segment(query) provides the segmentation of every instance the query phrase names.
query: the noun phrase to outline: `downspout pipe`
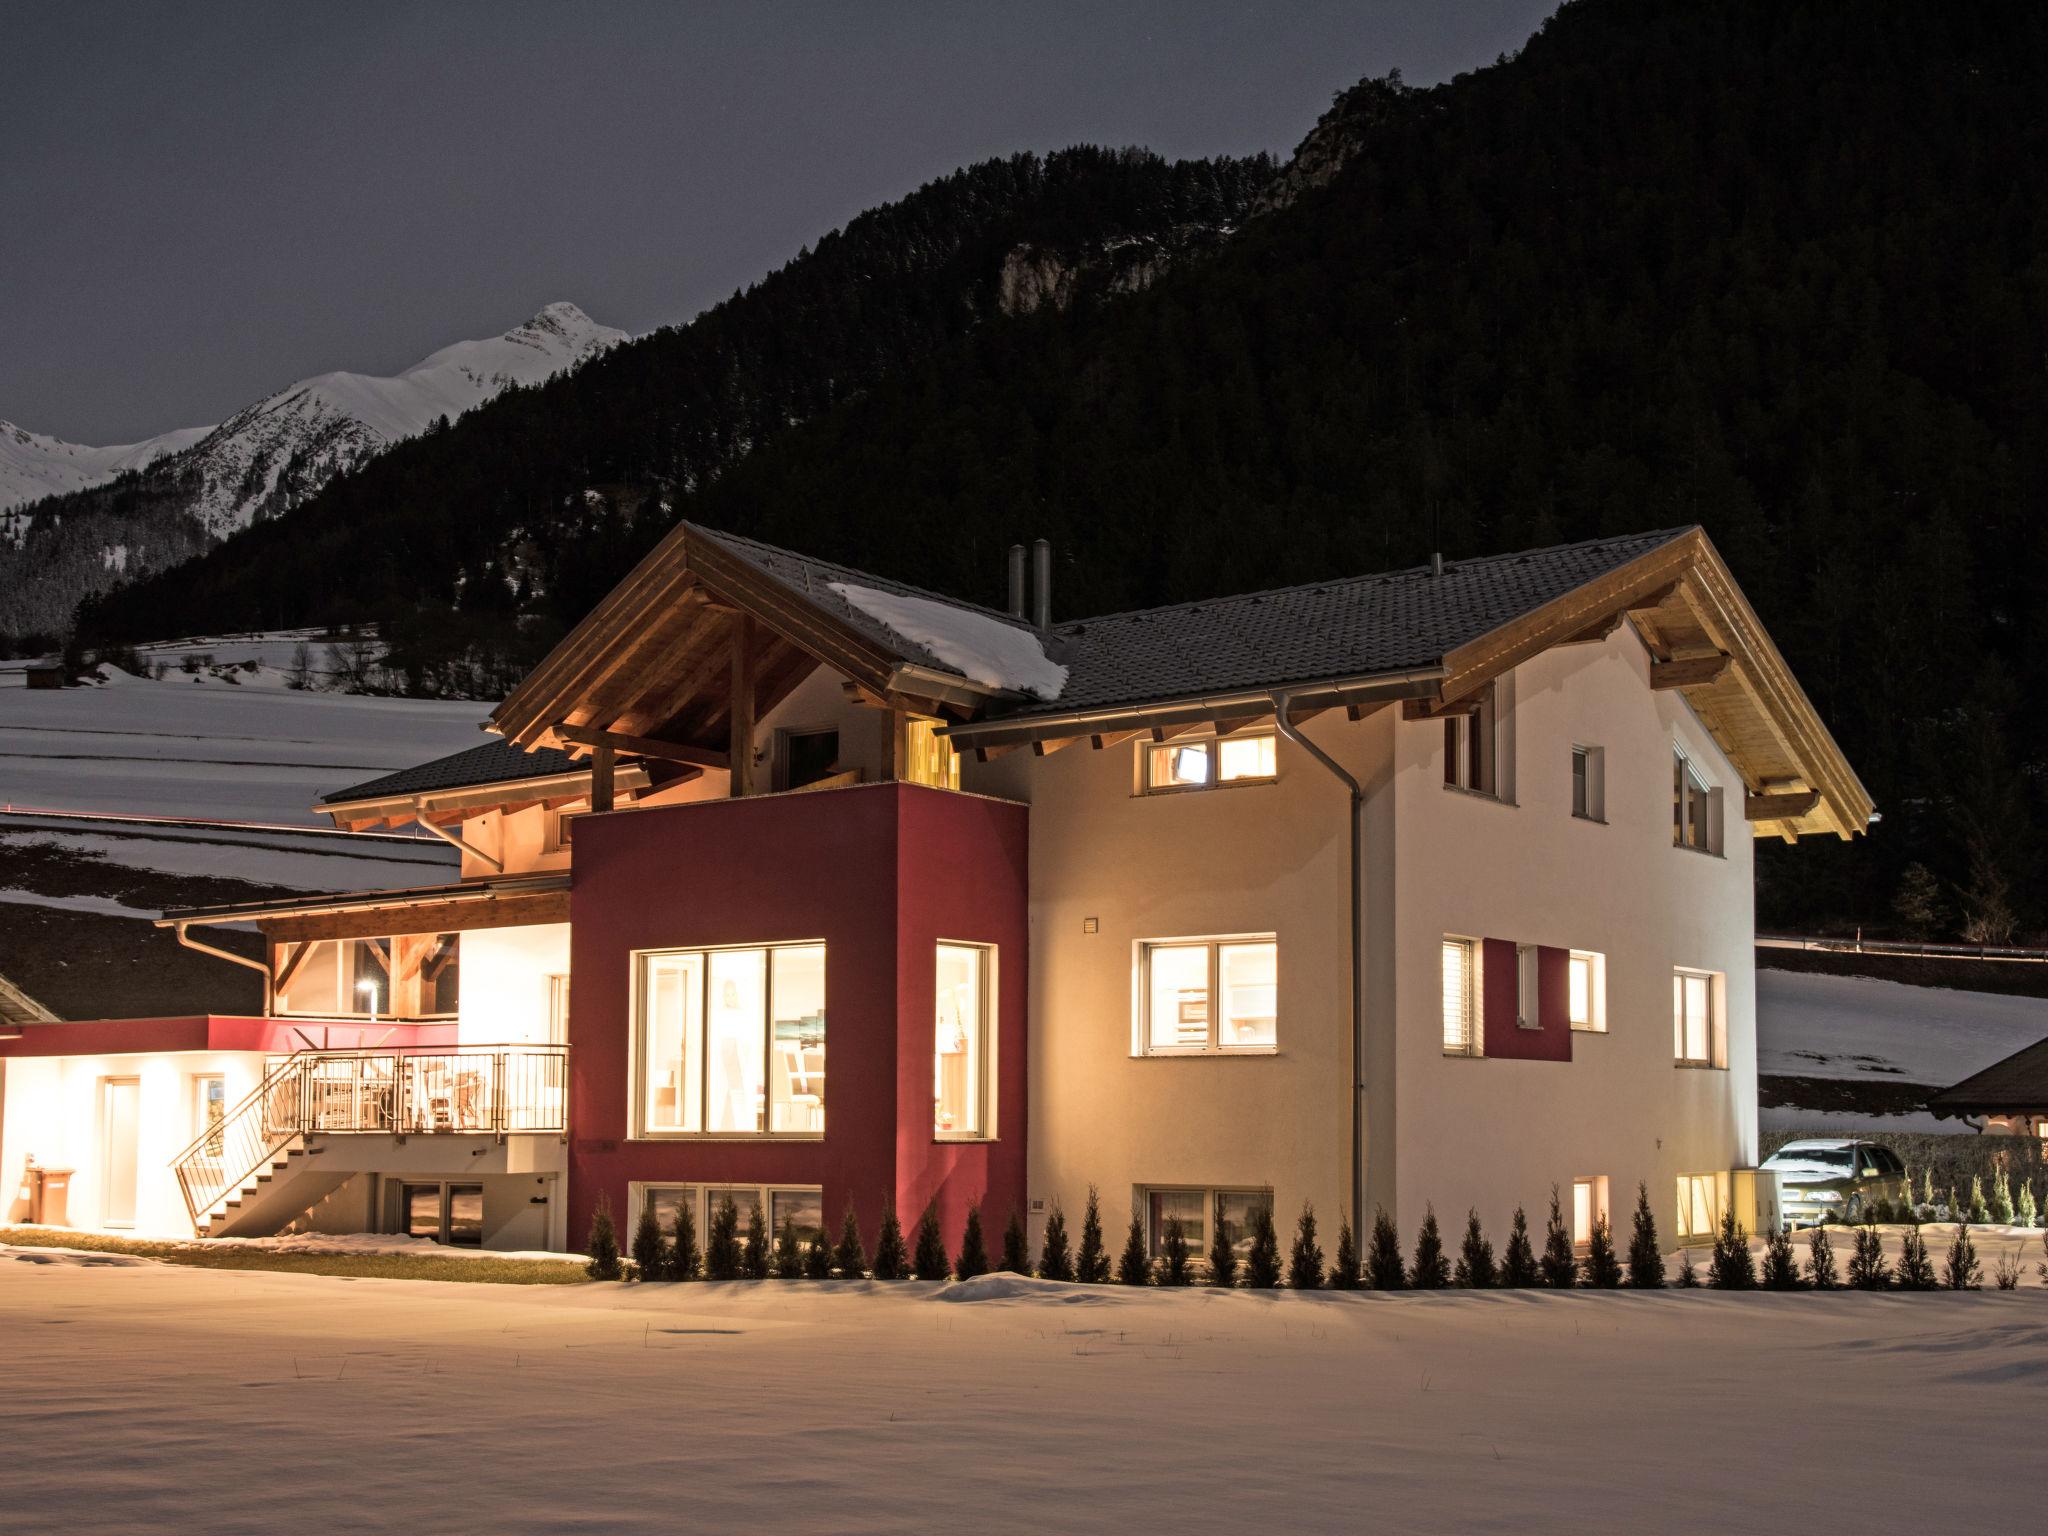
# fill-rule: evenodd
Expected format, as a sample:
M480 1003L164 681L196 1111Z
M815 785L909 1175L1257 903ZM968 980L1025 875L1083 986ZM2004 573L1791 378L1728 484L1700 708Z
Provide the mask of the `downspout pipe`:
M490 866L495 871L503 874L504 866L502 860L469 843L457 833L452 832L432 821L427 812L424 799L414 801L415 822L426 832L454 847L459 851L474 857Z
M192 938L189 934L187 921L177 921L172 925L178 943L186 948L260 972L264 976L263 1013L266 1017L273 1011L273 975L269 965Z
M1290 721L1292 694L1275 691L1272 697L1278 733L1305 751L1345 786L1349 796L1350 871L1351 1031L1351 1227L1356 1243L1364 1244L1363 1200L1364 1190L1363 1060L1365 961L1362 932L1364 909L1363 876L1364 788L1354 774L1304 734Z

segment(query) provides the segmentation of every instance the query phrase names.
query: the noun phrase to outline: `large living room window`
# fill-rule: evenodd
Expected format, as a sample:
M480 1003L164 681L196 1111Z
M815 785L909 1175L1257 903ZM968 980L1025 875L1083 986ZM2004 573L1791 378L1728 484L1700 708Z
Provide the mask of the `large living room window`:
M991 950L985 946L944 943L936 947L934 1065L934 1135L943 1139L981 1139L990 1135L990 1070L992 1037Z
M1270 936L1217 940L1160 941L1142 946L1143 1005L1139 1032L1142 1055L1209 1054L1274 1050L1277 1046L1277 941Z
M825 946L812 944L755 948L657 952L638 955L639 1132L645 1135L820 1135L824 1129L825 1039Z

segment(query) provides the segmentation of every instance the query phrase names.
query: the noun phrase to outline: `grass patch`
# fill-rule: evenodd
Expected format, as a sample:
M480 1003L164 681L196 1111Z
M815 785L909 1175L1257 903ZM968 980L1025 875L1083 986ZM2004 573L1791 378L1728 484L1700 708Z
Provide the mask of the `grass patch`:
M555 1285L588 1283L580 1265L571 1262L476 1258L445 1254L408 1254L294 1253L193 1242L153 1241L48 1229L0 1227L0 1243L21 1247L59 1248L139 1256L197 1268L484 1284Z

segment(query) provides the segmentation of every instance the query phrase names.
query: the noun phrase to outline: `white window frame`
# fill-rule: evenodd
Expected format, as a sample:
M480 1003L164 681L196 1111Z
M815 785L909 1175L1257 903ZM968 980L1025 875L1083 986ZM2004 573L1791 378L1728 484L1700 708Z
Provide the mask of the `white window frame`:
M1611 1228L1611 1214L1609 1206L1609 1178L1605 1175L1576 1176L1573 1181L1572 1233L1575 1250L1584 1251L1590 1247L1592 1231L1595 1225L1605 1220ZM1582 1202L1586 1209L1587 1220L1582 1224L1579 1218Z
M1716 1171L1704 1173L1682 1173L1677 1176L1677 1212L1676 1237L1689 1240L1710 1239L1715 1236L1722 1216L1729 1207L1730 1190L1728 1175L1724 1172ZM1692 1208L1703 1185L1708 1194L1708 1223L1703 1229L1692 1225Z
M1512 804L1511 735L1505 724L1511 697L1502 677L1482 685L1473 710L1444 716L1443 779L1444 788Z
M1154 1183L1136 1186L1134 1204L1145 1231L1148 1257L1156 1262L1162 1258L1163 1221L1155 1233L1151 1213L1152 1196L1162 1194L1196 1194L1202 1197L1202 1224L1200 1237L1189 1237L1191 1266L1206 1270L1216 1204L1221 1196L1263 1196L1277 1219L1273 1187L1260 1185L1201 1185L1166 1183Z
M1133 1056L1149 1057L1272 1056L1279 1052L1280 1021L1278 940L1276 932L1144 940L1139 942L1136 967L1137 983L1133 1025ZM1207 1043L1199 1046L1154 1046L1151 1039L1153 956L1158 949L1199 949L1207 950ZM1260 945L1273 945L1275 974L1275 1016L1272 1044L1228 1045L1221 1042L1222 1017L1221 952L1226 947Z
M630 951L629 956L632 1009L628 1079L630 1140L666 1141L821 1142L825 1130L776 1131L772 1129L775 1104L772 1096L774 1037L774 951L811 948L825 949L828 984L826 997L828 1080L829 1076L829 950L823 938L748 944L704 946L679 946ZM764 957L763 1025L764 1051L762 1065L764 1090L763 1127L758 1130L686 1130L650 1128L646 1116L647 961L659 957L697 955L703 957L701 985L709 988L712 954L761 952ZM700 1071L700 1081L708 1085L709 1071ZM707 1047L710 1033L707 1025L703 1033Z
M1516 944L1517 1005L1517 1026L1524 1030L1538 1030L1542 1029L1540 986L1540 954L1538 946L1531 944Z
M1587 950L1573 949L1568 951L1567 972L1567 1014L1572 1030L1585 1033L1604 1033L1608 1031L1605 1001L1605 954ZM1572 999L1572 981L1582 968L1586 975L1587 1005L1585 1019L1578 1017Z
M1604 781L1604 748L1583 743L1574 743L1571 748L1571 772L1570 779L1571 813L1574 819L1600 824L1605 824ZM1583 798L1579 792L1583 785Z
M1440 1025L1442 1029L1443 1053L1446 1057L1478 1059L1484 1057L1483 944L1479 939L1458 935L1445 935L1440 945ZM1463 1039L1454 1041L1449 1026L1449 987L1442 975L1449 952L1455 946L1465 954L1463 996L1461 1003Z
M1682 1070L1726 1070L1725 978L1723 974L1685 967L1676 967L1673 972L1674 1026L1674 1064ZM1706 1001L1706 1054L1703 1058L1688 1055L1686 1049L1685 995L1688 984L1695 981L1704 982Z
M1719 857L1723 849L1723 791L1708 775L1682 743L1673 742L1673 841L1675 847ZM1704 841L1692 841L1691 830L1697 823ZM1701 814L1696 824L1691 810L1697 799Z
M934 1092L933 1140L940 1142L958 1143L991 1142L998 1140L996 1095L998 1072L996 1054L998 1040L997 987L998 946L974 941L939 939L934 946L935 961L938 949L957 949L978 952L980 959L979 1049L976 1090L976 1101L979 1112L976 1126L968 1129L941 1129L937 1123L937 1096ZM935 1037L933 1053L935 1072L938 1052Z
M1278 778L1278 733L1270 730L1248 730L1221 737L1211 733L1171 737L1162 743L1142 736L1137 743L1136 776L1137 793L1142 796L1175 795L1274 783ZM1176 751L1197 750L1207 754L1208 777L1201 783L1155 783L1152 772L1153 754L1162 750ZM1274 757L1274 772L1270 774L1242 775L1227 780L1222 778L1222 743L1270 741Z
M648 1199L655 1191L685 1190L692 1211L700 1257L707 1242L713 1208L708 1198L710 1190L735 1190L749 1193L759 1199L771 1249L779 1231L773 1220L775 1194L818 1195L821 1234L828 1243L834 1239L825 1205L822 1185L790 1183L750 1184L744 1181L686 1180L653 1179L628 1181L627 1207L620 1237L622 1247L628 1247ZM739 1215L738 1237L745 1242L750 1202L735 1201ZM672 1226L665 1223L659 1225L664 1239L672 1235Z
M546 809L542 851L546 855L572 852L573 834L569 827L576 819L589 813L588 802L579 801L571 804L550 807Z

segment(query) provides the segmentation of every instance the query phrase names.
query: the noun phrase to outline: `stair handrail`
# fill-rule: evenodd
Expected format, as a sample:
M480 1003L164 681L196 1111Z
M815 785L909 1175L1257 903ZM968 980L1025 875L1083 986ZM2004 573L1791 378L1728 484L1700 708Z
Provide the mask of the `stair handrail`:
M264 1113L278 1086L296 1074L302 1078L311 1058L323 1053L303 1048L272 1067L255 1087L214 1125L206 1127L171 1161L195 1231L201 1226L201 1219L231 1191L241 1187L304 1128L305 1097L302 1079L296 1112L274 1125ZM221 1150L211 1158L215 1169L207 1199L195 1198L195 1174L216 1141ZM256 1150L246 1159L247 1165L230 1179L225 1169L244 1163L241 1155L228 1162L230 1138ZM252 1113L255 1117L253 1135L246 1129Z

